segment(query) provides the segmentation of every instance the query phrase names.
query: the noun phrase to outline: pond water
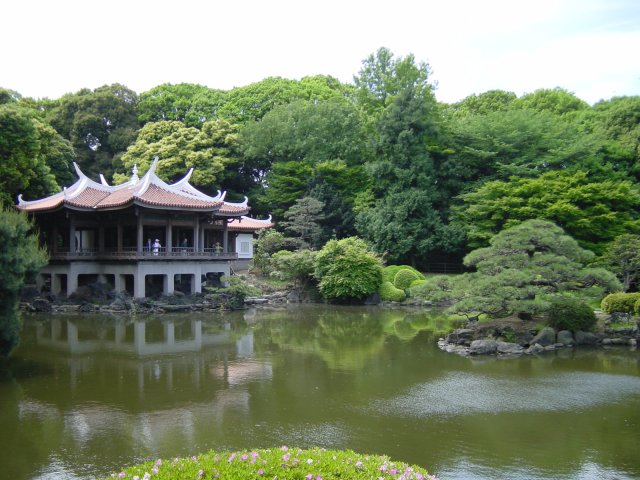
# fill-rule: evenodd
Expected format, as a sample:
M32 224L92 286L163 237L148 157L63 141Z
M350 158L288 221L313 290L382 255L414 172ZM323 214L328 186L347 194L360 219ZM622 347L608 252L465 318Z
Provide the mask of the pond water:
M0 370L0 423L3 445L0 449L0 479L88 479L118 471L124 466L147 460L190 455L214 448L218 450L280 446L317 446L380 454L426 467L442 479L640 479L640 352L620 347L607 350L569 349L529 358L464 358L439 351L435 344L447 321L439 313L357 307L306 306L279 310L261 309L237 313L124 318L96 316L26 316L23 344Z

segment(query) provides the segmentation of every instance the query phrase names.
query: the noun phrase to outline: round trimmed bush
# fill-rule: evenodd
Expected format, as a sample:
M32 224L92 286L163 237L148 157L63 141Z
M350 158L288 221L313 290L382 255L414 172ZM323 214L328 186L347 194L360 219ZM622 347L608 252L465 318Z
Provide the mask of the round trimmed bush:
M383 301L389 301L400 302L406 300L406 295L404 290L395 287L392 283L388 281L384 281L381 285L379 291L380 296Z
M592 309L585 302L571 298L560 298L553 301L549 310L547 324L557 330L586 331L590 330L596 323L597 319Z
M408 289L413 281L421 279L417 276L417 273L412 270L406 269L401 269L395 275L393 283L395 287L404 290Z
M421 285L428 283L426 279L417 279L410 283L409 289L412 289Z
M414 272L417 276L417 278L421 279L425 279L424 275L412 267L408 265L390 265L383 268L383 281L388 281L394 284L395 275L401 270L410 270Z
M603 312L608 314L615 313L626 313L633 314L635 309L635 305L638 300L640 300L640 293L614 293L606 296L601 303L601 308Z

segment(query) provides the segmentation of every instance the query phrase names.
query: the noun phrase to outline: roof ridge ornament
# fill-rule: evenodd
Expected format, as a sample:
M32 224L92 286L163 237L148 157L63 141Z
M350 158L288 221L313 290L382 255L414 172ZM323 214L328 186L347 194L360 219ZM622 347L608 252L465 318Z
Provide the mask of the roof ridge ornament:
M136 165L135 163L132 169L132 175L130 180L132 184L134 184L138 182L139 180L137 163Z
M86 176L81 170L79 166L76 162L73 162L73 165L75 170L77 174L80 179L85 178Z
M110 186L106 180L103 174L101 174L103 173L99 174L99 177L102 185L105 186L109 187Z

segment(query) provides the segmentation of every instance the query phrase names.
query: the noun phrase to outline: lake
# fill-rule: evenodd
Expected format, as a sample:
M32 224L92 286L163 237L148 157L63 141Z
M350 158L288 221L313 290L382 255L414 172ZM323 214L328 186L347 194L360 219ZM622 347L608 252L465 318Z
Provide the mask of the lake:
M281 446L317 446L378 454L423 466L443 479L640 479L640 352L622 346L609 349L570 349L519 358L465 358L439 351L435 343L448 324L442 313L413 310L309 305L283 309L253 309L242 312L207 314L174 314L151 317L114 317L94 315L26 316L22 345L0 371L0 424L4 443L0 451L0 479L91 479L140 461L186 456L206 451Z

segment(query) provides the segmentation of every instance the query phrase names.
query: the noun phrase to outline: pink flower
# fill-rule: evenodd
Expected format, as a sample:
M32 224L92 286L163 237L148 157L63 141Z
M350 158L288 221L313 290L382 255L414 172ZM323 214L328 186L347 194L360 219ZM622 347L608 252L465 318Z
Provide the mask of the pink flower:
M396 468L393 468L388 472L392 475L396 475L398 472Z
M313 474L310 473L306 475L305 478L307 480L312 480L313 478Z
M264 473L263 469L258 469L257 474L261 476L261 475L265 474Z
M255 458L259 456L259 454L257 452L253 451L252 453L251 451L251 456Z
M286 453L288 454L283 455L282 458L283 462L288 462L290 458L290 454Z
M281 448L281 449L283 452L287 452L288 451L288 447L284 445Z
M242 462L243 461L245 461L249 458L247 454L243 454L241 457Z
M380 468L379 470L382 472L385 472L388 468L386 464L383 464Z
M124 471L122 471L118 474L118 478L124 478L126 475Z
M155 463L156 464L154 465L158 467L162 465L162 459L158 459Z
M159 470L157 466L154 466L151 470L152 473L157 474Z
M362 468L363 467L363 463L361 461L357 461L359 462L356 462L355 466L358 468Z
M231 463L236 457L236 454L235 452L231 454L227 461L229 462L227 463Z

